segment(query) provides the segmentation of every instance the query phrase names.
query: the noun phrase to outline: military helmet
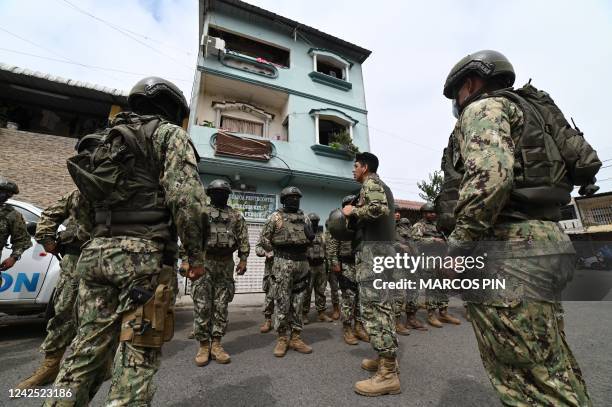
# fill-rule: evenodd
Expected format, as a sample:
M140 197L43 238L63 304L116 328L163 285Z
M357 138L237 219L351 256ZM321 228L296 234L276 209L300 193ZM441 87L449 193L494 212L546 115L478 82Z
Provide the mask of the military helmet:
M345 196L342 200L342 207L351 204L355 201L356 197L356 195L347 195L349 196Z
M435 212L435 207L433 203L429 202L428 202L421 206L420 211L421 212Z
M231 193L231 187L228 181L223 179L216 179L209 183L206 189L207 192L213 190L220 190L228 192L226 193Z
M164 112L166 118L180 125L185 117L187 117L189 109L185 97L179 88L171 82L159 77L146 77L135 84L128 95L128 103L131 109L137 113L150 114L152 110Z
M317 224L320 220L320 216L315 213L309 213L307 216L311 222L317 222Z
M330 233L335 239L345 241L349 240L353 240L355 233L347 227L347 220L345 216L340 209L335 209L330 212L327 222L327 228Z
M104 136L103 134L99 133L89 134L84 136L78 140L75 146L75 150L79 153L86 149L92 149L100 145Z
M281 191L280 198L280 202L283 203L286 197L296 195L300 198L302 197L302 193L301 192L297 187L293 186L290 186L285 188Z
M0 191L6 191L12 194L13 195L15 195L19 193L19 191L18 187L16 183L5 178L1 176L0 177Z
M443 91L444 96L450 99L454 98L454 93L463 80L468 74L472 73L476 74L485 79L496 77L501 78L507 88L512 86L515 79L515 73L512 65L508 59L498 51L490 50L482 50L477 52L470 54L461 59L451 70L447 76Z

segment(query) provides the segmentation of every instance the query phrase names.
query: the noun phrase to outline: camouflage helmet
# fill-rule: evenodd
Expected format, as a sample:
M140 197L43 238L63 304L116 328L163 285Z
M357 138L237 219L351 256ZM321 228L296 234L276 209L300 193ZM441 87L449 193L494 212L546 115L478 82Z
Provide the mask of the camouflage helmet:
M297 187L293 186L290 186L285 188L281 191L280 198L280 202L283 203L286 197L296 195L300 198L302 197L302 193L301 192Z
M421 206L420 211L421 213L426 212L435 212L435 207L433 203L429 202L428 202Z
M319 215L313 212L314 213L310 213L307 215L310 221L318 223L320 220L320 219Z
M351 204L355 201L356 197L356 195L346 195L342 200L342 207Z
M89 134L84 136L78 140L75 146L75 150L79 153L86 149L92 149L100 145L104 136L103 134L99 133Z
M335 239L343 241L353 240L355 233L347 227L347 220L345 216L340 209L335 209L330 212L327 222L327 228L330 233Z
M159 77L146 77L135 84L128 95L128 103L130 107L134 112L144 114L151 114L154 112L163 112L163 116L176 124L180 125L185 117L187 117L189 109L185 97L179 88L171 82Z
M211 182L210 182L206 188L207 193L208 192L212 190L220 190L224 191L228 193L231 193L231 187L228 181L227 181L223 179L216 179Z
M454 94L458 86L460 86L464 78L469 74L473 73L485 79L496 77L502 80L505 87L509 87L513 85L515 78L515 73L512 65L508 59L498 51L490 50L482 50L477 52L470 54L461 59L451 70L447 76L443 91L444 96L450 99L454 98Z
M8 192L13 195L15 195L19 193L19 191L18 187L16 183L5 178L1 176L0 177L0 191L4 191Z

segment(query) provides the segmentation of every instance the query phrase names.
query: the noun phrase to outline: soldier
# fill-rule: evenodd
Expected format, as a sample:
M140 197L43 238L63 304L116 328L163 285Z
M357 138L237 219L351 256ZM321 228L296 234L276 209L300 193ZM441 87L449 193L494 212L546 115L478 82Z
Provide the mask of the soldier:
M274 257L272 269L272 286L274 301L275 322L274 326L278 336L276 345L273 352L276 357L283 357L286 353L288 348L307 354L312 352L312 348L301 339L303 302L305 293L309 280L308 264L306 255L307 249L314 238L314 232L310 227L310 223L299 208L302 194L297 187L290 186L282 189L280 200L283 207L272 214L264 226L258 244L265 253L268 258ZM290 339L287 335L290 330Z
M328 258L330 262L331 272L336 275L341 290L342 298L341 316L343 327L343 340L349 345L357 345L359 340L369 343L369 338L363 326L360 314L359 297L359 293L355 265L355 251L351 240L339 240L331 236L327 248ZM355 195L348 195L342 199L342 208L350 204L356 200Z
M410 228L410 220L401 217L400 209L397 206L394 213L395 225L395 240L397 251L402 252L404 251L403 242L407 233ZM405 327L401 322L402 312L406 310L407 302L407 296L417 291L413 291L410 293L405 293L405 295L397 296L394 304L395 310L395 319L396 333L400 335L406 336L410 334L408 327L408 323Z
M453 112L458 119L445 155L446 164L456 177L445 170L445 175L458 181L457 205L454 209L456 225L448 239L450 254L471 249L469 242L493 240L500 244L511 241L522 246L521 252L507 257L500 256L494 267L490 265L485 270L495 276L502 272L507 281L507 288L477 302L468 302L468 308L484 366L504 405L545 405L588 406L592 405L579 367L566 341L557 301L533 295L563 278L564 262L571 259L573 251L569 239L560 229L554 220L559 218L562 202L569 202L572 185L577 183L573 165L559 156L565 147L547 143L551 134L579 134L567 124L560 111L554 112L559 122L542 122L543 114L537 114L535 100L527 101L527 93L537 94L541 101L550 101L550 110L554 104L547 94L538 91L529 84L518 90L511 89L515 76L512 65L505 56L496 51L484 50L466 56L454 66L447 77L443 92L446 97L453 100ZM581 135L575 138L588 153L595 173L601 164ZM579 150L575 156L582 158Z
M385 293L380 293L372 289L373 272L372 265L374 251L386 255L388 250L393 248L394 236L394 200L391 191L376 173L379 165L378 158L369 152L365 152L356 155L353 172L354 179L362 184L357 205L348 204L342 208L342 212L349 222L355 222L361 240L357 248L356 259L356 269L362 317L373 348L378 354L378 360L365 359L362 363L362 368L372 371L376 369L376 374L371 378L355 383L355 390L359 395L376 396L388 394L397 394L401 392L397 366L397 356L398 344L395 332L395 318L393 300Z
M132 112L121 112L114 117L108 134L93 154L80 154L68 160L69 172L82 194L95 209L95 225L92 231L92 238L83 248L77 266L77 273L81 277L78 300L79 329L72 345L74 352L64 360L55 383L54 388L71 389L74 399L48 400L45 405L86 405L93 396L91 392L95 379L118 337L120 341L113 368L113 379L105 402L110 405L150 405L154 394L153 379L160 365L162 343L171 339L173 331L172 281L175 277L173 259L164 257L167 245L176 250L176 231L189 258L188 278L195 280L204 274L204 251L208 229L208 218L205 211L206 195L198 174L196 154L190 139L180 125L188 112L187 102L180 90L173 84L160 78L150 77L137 82L127 98Z
M12 247L11 254L0 263L0 287L2 284L2 272L12 268L26 250L32 246L31 239L27 231L26 224L21 214L14 209L11 205L6 204L6 201L14 195L18 194L19 190L17 184L5 178L0 176L0 251L4 248L10 236Z
M321 218L315 213L309 213L308 217L315 232L315 237L308 249L307 253L307 257L310 269L310 282L304 300L303 315L302 319L305 326L308 322L308 313L310 309L311 295L314 290L315 296L315 303L318 314L318 321L323 322L334 322L331 318L325 314L326 305L325 290L328 282L325 260L325 242L323 238L323 231L321 227L320 231L318 224Z
M233 253L237 250L239 262L235 269L237 275L243 275L246 271L247 259L250 252L250 248L246 223L241 213L227 205L231 189L228 182L220 178L211 182L206 189L207 194L210 198L211 206L207 208L210 222L210 231L206 248L205 258L207 271L204 275L194 282L192 288L194 304L194 334L200 345L195 361L198 366L205 366L209 361L209 356L221 364L230 363L230 356L221 345L221 339L225 334L228 321L228 304L233 299L235 288L233 275L234 267Z
M340 317L340 298L338 294L339 288L337 277L337 273L332 272L331 267L331 263L329 259L329 250L327 249L327 245L332 238L328 228L328 220L325 224L324 240L326 243L326 265L328 272L328 282L330 287L332 307L333 311L330 317L334 320L338 320Z
M273 261L273 255L266 256L266 252L261 246L257 245L256 248L256 255L259 257L265 257L264 274L262 284L262 288L265 294L263 311L264 317L264 322L260 328L260 333L267 333L271 331L272 327L272 316L274 312L274 299L271 284L271 280Z
M81 252L81 247L89 240L93 224L93 212L87 200L85 200L77 188L61 197L58 201L44 210L37 225L35 237L36 241L43 246L46 252L62 256L60 264L61 273L52 297L54 310L54 316L47 322L47 335L40 348L45 355L42 365L28 378L16 387L22 389L45 385L54 381L59 371L59 366L66 349L76 335L77 322L75 312L75 304L78 292L79 277L76 273L76 265ZM99 145L102 135L98 134L86 135L76 144L75 148L79 154L87 149L91 151ZM58 228L67 220L66 229L58 234Z
M411 227L410 232L410 240L414 242L424 244L425 249L434 250L434 246L445 242L445 236L437 229L436 220L436 214L434 205L428 202L420 208L422 218ZM426 293L426 305L428 313L427 322L432 326L439 328L443 327L442 323L447 323L459 325L460 321L448 313L448 306L449 302L448 295L442 290L428 290ZM435 315L438 310L439 316ZM430 273L430 270L425 271Z

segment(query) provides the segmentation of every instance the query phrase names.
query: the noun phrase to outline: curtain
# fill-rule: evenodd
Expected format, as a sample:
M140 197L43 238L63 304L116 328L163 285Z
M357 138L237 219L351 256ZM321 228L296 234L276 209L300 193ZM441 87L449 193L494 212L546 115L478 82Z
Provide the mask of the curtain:
M225 131L247 134L263 137L263 124L261 123L254 122L235 118L226 116L222 116L221 121L221 126Z

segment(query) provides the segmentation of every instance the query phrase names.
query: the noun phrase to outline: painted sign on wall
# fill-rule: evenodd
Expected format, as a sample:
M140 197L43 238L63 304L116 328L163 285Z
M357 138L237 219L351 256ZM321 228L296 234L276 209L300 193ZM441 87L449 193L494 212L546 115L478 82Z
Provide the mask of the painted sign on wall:
M250 192L241 192L233 191L230 195L228 205L240 211L247 221L264 221L277 209L277 199L276 195Z

